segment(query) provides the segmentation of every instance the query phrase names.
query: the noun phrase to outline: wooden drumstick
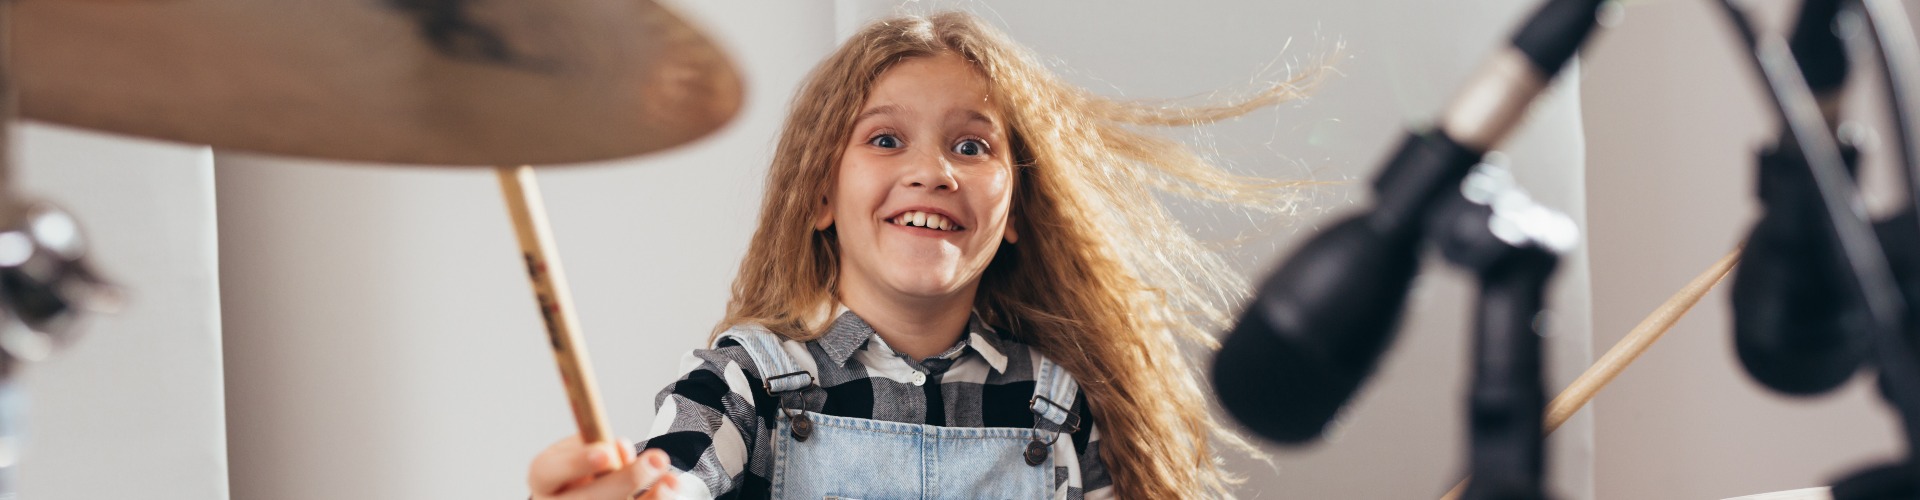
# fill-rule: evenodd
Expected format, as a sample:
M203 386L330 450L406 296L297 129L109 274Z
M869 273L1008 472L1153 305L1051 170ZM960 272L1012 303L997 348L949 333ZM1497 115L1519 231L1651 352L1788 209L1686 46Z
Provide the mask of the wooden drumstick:
M523 258L573 412L583 443L605 442L611 436L586 354L585 346L577 327L578 323L532 168L528 166L497 167L498 177Z
M1595 397L1599 390L1612 381L1666 332L1705 295L1712 290L1737 263L1742 250L1737 248L1720 259L1704 272L1694 278L1645 318L1547 405L1545 411L1544 432L1549 434L1563 424ZM1441 500L1458 500L1472 478L1467 477L1446 493Z

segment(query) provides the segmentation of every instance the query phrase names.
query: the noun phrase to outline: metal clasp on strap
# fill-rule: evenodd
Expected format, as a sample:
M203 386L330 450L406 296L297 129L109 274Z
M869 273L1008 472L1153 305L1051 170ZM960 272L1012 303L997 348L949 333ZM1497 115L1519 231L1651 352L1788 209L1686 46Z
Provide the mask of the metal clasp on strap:
M769 395L778 395L785 392L800 390L815 385L816 380L812 374L803 370L772 376L763 380L763 387ZM787 379L805 376L805 382L794 386ZM776 389L776 387L787 387L784 389Z
M790 420L790 434L798 441L805 442L810 436L814 427L804 410L791 407L790 402L798 397L790 398L785 394L806 389L815 385L815 377L810 373L803 370L769 377L763 380L763 388L771 395L780 399L780 412ZM799 376L806 376L804 383L797 382ZM783 388L776 391L776 387Z
M1030 400L1029 406L1036 416L1035 424L1036 430L1047 432L1040 423L1045 422L1055 425L1055 431L1044 441L1037 437L1028 445L1023 454L1025 461L1031 466L1039 466L1046 460L1051 448L1062 434L1071 434L1077 432L1081 423L1078 415L1069 408L1061 405L1049 398L1036 394ZM1056 410L1061 417L1057 419L1048 416Z
M1029 408L1037 416L1036 427L1039 421L1048 421L1064 432L1069 433L1078 432L1080 423L1079 416L1073 412L1070 408L1063 406L1049 398L1036 394L1030 399ZM1059 419L1051 416L1054 411L1058 411Z

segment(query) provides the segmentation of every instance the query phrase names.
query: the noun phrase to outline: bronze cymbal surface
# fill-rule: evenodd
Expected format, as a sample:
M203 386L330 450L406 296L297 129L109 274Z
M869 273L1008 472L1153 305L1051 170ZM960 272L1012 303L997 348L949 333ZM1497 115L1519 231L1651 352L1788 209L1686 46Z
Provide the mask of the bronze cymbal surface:
M365 162L448 165L488 165L575 163L638 155L689 142L718 129L738 111L743 91L733 64L711 40L669 10L650 0L176 0L161 2L86 2L22 0L13 5L13 58L22 116L49 122L253 152Z

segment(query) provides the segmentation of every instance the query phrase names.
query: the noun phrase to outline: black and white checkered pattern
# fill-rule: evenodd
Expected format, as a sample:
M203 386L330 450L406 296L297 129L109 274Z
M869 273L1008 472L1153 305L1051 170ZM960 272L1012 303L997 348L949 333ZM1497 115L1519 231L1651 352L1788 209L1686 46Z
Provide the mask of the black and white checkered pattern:
M816 375L817 385L802 393L803 409L827 415L949 427L1034 427L1036 418L1028 404L1035 391L1035 372L1040 354L984 325L976 318L968 324L968 334L951 350L918 363L894 351L859 317L843 308L827 335L810 342L782 341L782 347L804 368ZM732 340L723 340L715 348L693 351L683 361L683 377L657 395L655 425L640 448L665 450L674 467L684 472L682 493L693 498L754 499L770 498L770 477L778 399L764 391L761 374L746 350ZM1084 425L1070 436L1081 470L1058 473L1068 498L1110 498L1112 481L1098 455L1098 432L1082 393L1072 408Z

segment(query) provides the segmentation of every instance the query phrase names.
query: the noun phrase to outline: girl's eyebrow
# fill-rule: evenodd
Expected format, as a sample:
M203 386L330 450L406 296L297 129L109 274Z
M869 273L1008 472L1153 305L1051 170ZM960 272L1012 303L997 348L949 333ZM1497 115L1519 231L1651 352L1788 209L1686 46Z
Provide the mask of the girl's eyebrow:
M854 122L859 123L873 116L897 114L901 109L894 104L887 104L874 107L864 111L857 115Z
M997 127L997 122L990 117L978 111L969 109L959 112L965 116L967 122L979 122L990 127Z
M884 115L894 115L903 113L902 108L894 104L885 104L870 108L855 116L854 123L858 124L872 117ZM978 122L992 128L997 128L998 122L991 117L977 110L968 109L955 111L954 114L962 115L965 122Z

